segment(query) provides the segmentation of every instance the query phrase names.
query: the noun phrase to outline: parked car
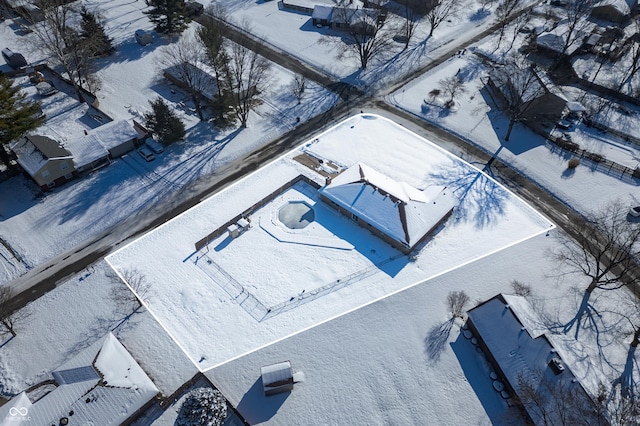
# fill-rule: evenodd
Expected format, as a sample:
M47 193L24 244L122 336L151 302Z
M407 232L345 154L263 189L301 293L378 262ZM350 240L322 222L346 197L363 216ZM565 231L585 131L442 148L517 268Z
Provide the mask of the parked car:
M154 160L155 158L154 154L151 151L147 146L141 146L141 147L137 149L137 151L142 158L146 161L149 162Z
M640 217L640 206L632 206L629 211L629 214L634 217Z
M22 54L13 51L9 48L4 48L1 53L5 60L8 65L13 68L16 69L27 66L27 62Z
M154 153L159 154L163 152L164 152L164 146L152 138L147 138L145 142L145 143Z
M135 31L135 38L137 43L143 46L145 46L151 43L152 43L153 39L151 33L145 31L145 30L140 29Z
M37 93L41 96L50 96L58 92L58 90L50 83L45 81L37 84L36 87Z

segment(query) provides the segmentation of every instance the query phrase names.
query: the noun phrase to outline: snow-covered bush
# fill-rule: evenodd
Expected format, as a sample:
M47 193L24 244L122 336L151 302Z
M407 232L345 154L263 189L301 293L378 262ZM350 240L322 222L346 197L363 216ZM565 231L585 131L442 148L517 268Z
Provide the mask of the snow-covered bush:
M176 423L176 425L183 426L221 426L227 415L227 408L226 401L222 394L216 389L210 388L199 388L190 392L182 403Z

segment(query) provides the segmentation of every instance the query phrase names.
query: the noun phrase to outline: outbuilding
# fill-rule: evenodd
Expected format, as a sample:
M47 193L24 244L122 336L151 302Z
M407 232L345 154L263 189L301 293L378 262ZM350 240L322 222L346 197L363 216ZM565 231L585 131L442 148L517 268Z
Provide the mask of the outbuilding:
M266 396L274 395L279 393L291 391L293 390L294 381L292 367L290 361L285 361L278 363L262 367L261 368L261 374L264 392Z

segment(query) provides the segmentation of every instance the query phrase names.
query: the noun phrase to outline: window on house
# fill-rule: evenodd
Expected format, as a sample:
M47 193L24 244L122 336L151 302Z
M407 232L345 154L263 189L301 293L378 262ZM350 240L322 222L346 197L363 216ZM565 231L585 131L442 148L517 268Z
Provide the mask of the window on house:
M60 163L60 166L61 170L66 170L68 167L68 163L64 162Z
M358 216L354 214L351 215L352 220L356 221L357 223L358 219Z
M47 170L45 170L41 172L41 176L44 178L48 177L50 174L51 173Z

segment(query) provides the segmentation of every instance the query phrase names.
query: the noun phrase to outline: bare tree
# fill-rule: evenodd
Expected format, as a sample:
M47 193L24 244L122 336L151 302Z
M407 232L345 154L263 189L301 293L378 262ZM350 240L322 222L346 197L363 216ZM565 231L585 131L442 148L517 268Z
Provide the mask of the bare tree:
M470 302L470 297L462 290L458 291L451 291L447 296L447 301L448 307L450 311L454 317L462 318L465 311L465 306Z
M480 11L488 11L493 5L496 0L481 0L479 1L480 7Z
M525 297L530 295L531 293L531 288L530 286L520 282L516 280L511 281L511 286L514 291L516 295Z
M370 10L365 9L336 8L334 11L334 17L345 23L346 27L343 37L344 41L339 38L325 38L320 42L332 44L336 47L336 55L337 59L342 59L346 57L355 57L359 59L361 69L366 69L372 59L388 51L392 47L393 37L393 29L384 22L379 22Z
M297 74L294 78L293 83L293 93L297 100L297 103L300 104L305 90L307 86L307 79L302 75Z
M640 44L637 35L640 31L640 15L633 15L632 19L634 24L634 34L626 39L621 49L624 52L628 52L630 59L626 68L622 74L617 91L621 91L625 84L630 84L640 69Z
M594 6L600 0L569 0L566 5L559 9L559 13L563 27L567 29L563 33L564 42L561 54L566 53L568 49L576 43L581 41L585 34L585 30L591 25L587 18L588 18Z
M570 235L561 234L561 247L552 252L552 257L559 262L567 267L569 273L576 273L586 276L590 281L585 291L588 295L596 289L611 290L625 286L624 276L637 266L633 258L637 253L640 242L640 227L626 219L628 207L618 200L604 206L587 216L587 224L575 224L570 231Z
M226 13L225 9L216 2L206 8L205 13L199 20L200 25L196 30L197 35L204 48L207 63L213 70L216 81L218 94L220 98L223 96L224 78L229 60L229 57L226 51L226 43L224 38Z
M261 103L259 96L266 86L270 77L271 63L256 51L235 43L232 43L230 50L230 60L228 66L227 77L228 87L231 92L232 106L240 122L242 127L247 127L249 113ZM248 32L250 31L249 24L246 20L242 25L243 29Z
M10 333L14 338L16 335L15 328L16 322L18 322L19 317L18 312L14 310L11 303L14 296L14 292L12 288L7 286L2 286L0 289L0 324L5 333Z
M497 44L498 49L504 37L506 29L513 16L514 16L522 2L519 0L500 0L500 1L496 9L496 18L499 25L499 36Z
M455 16L460 8L460 4L459 0L428 0L429 8L426 17L430 25L429 37L431 37L436 29L441 23L450 18Z
M519 33L528 25L531 19L530 13L522 13L513 18L510 28L509 46L507 52L511 51L514 45Z
M508 141L512 130L515 123L524 120L529 112L535 104L536 100L545 93L544 88L540 83L532 66L526 65L518 58L511 58L504 66L493 69L489 80L491 85L498 90L503 106L503 110L510 119L508 128L505 137L505 141Z
M606 425L602 416L597 413L596 407L578 381L556 376L551 372L525 370L517 376L517 396L521 405L533 422L533 424L553 426L562 425Z
M610 425L615 426L637 426L640 415L640 398L637 398L634 394L627 392L621 387L616 386L614 381L614 385L610 390L602 383L598 384L597 404L599 412L607 416Z
M404 19L401 27L404 44L403 50L407 49L413 36L423 17L425 16L424 3L419 0L405 0L404 15Z
M39 4L43 18L42 22L32 26L33 31L38 41L39 47L48 53L62 68L72 85L80 102L85 102L81 89L86 82L91 69L89 62L91 55L87 52L84 44L80 42L79 30L70 25L78 13L73 9L72 5L58 0L41 0Z
M452 105L456 95L466 92L466 87L465 89L464 83L457 75L440 79L439 84L445 92L449 95L450 99L447 103L448 105Z
M203 121L202 102L203 94L214 86L213 79L202 67L206 59L205 51L201 42L191 35L183 37L176 42L163 47L158 60L161 67L168 73L172 75L180 81L188 92L194 105L199 118Z
M140 271L136 269L126 269L121 272L122 279L116 274L107 275L111 278L114 285L111 296L114 301L119 305L136 312L142 307L142 302L146 300L150 296L151 290L151 283L148 282L146 276ZM125 281L126 285L122 282Z

